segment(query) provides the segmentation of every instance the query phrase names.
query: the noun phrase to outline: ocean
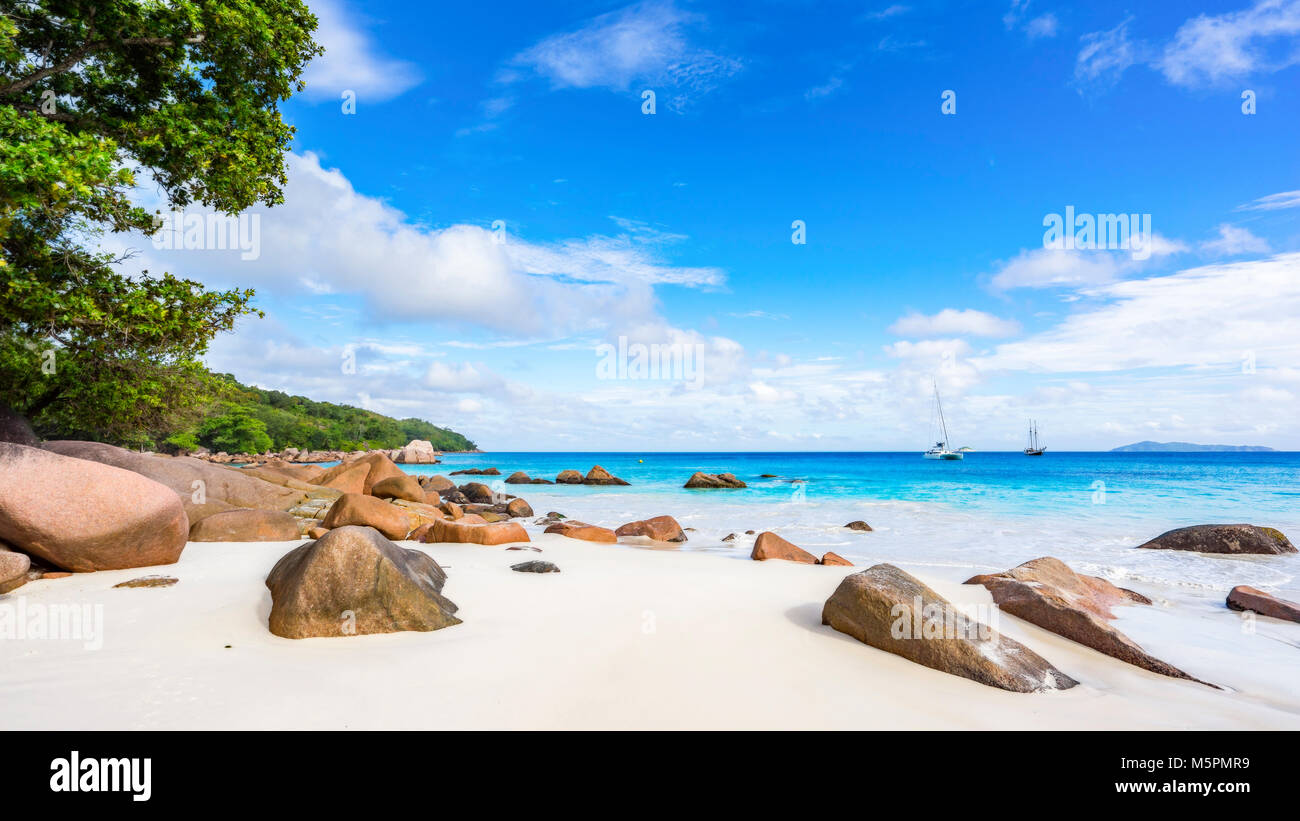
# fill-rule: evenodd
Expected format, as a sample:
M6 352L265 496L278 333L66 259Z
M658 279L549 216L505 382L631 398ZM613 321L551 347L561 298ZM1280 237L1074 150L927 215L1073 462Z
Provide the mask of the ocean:
M813 552L833 550L861 565L883 561L930 568L950 578L1005 569L1038 556L1054 555L1082 572L1102 575L1117 583L1138 582L1219 601L1235 584L1248 584L1300 600L1296 557L1227 557L1132 549L1171 528L1210 522L1244 522L1272 526L1300 540L1300 453L1111 453L1050 451L1040 458L1005 452L974 452L961 461L923 460L918 453L516 453L446 454L441 465L403 467L413 473L449 473L456 469L497 467L502 491L525 497L539 515L551 510L610 528L634 519L668 513L693 530L682 549L720 552L747 559L752 539L744 531L772 530ZM503 484L504 477L517 470L548 480L567 467L585 472L596 463L632 484L626 487ZM750 487L736 490L686 490L681 486L696 471L733 473ZM875 529L867 534L844 529L842 525L861 518Z

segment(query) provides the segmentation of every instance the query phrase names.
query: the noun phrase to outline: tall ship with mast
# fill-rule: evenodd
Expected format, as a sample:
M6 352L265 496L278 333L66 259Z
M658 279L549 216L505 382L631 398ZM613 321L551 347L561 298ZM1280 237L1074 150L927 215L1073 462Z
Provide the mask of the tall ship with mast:
M961 460L965 457L961 450L953 450L949 445L949 436L943 414L941 401L937 387L937 383L933 383L934 387L934 397L943 436L942 440L935 443L935 445L923 453L923 458L938 460Z
M1042 456L1046 449L1040 445L1036 420L1031 420L1029 432L1028 445L1023 451L1025 455L1032 456Z

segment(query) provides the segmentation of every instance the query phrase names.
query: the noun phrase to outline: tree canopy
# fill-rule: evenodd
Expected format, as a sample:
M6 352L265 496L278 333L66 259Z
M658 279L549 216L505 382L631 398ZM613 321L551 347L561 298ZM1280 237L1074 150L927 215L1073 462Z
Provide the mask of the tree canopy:
M157 230L157 218L131 201L137 170L147 172L174 208L197 203L231 215L260 202L269 206L281 202L286 175L284 156L295 132L282 120L278 105L303 87L299 76L308 61L322 49L310 39L317 23L301 0L0 0L0 401L27 415L40 433L146 444L152 431L186 423L219 386L198 362L212 338L251 312L252 290L209 291L197 282L168 273L130 278L117 270L118 259L98 248L103 233Z

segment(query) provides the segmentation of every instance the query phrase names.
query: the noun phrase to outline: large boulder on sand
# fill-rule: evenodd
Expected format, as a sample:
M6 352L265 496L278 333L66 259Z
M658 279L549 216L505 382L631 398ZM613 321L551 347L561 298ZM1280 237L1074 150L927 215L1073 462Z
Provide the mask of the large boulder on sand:
M176 562L185 546L189 525L180 497L166 486L128 470L67 457L46 450L0 442L0 540L58 567L79 572L149 566Z
M358 493L346 493L333 503L321 524L324 527L332 529L350 525L360 525L373 527L389 539L402 540L414 528L408 513L401 508L382 499Z
M619 527L615 532L617 536L644 537L661 542L683 542L688 541L685 533L677 521L672 516L664 515L644 520L629 522Z
M25 417L6 406L0 404L0 442L4 442L32 447L38 447L40 442Z
M134 472L171 488L187 506L217 499L239 508L252 508L272 510L288 510L308 498L307 492L273 483L237 469L209 463L192 457L168 457L137 453L103 443L76 441L50 441L42 444L43 449L60 455L99 463Z
M751 559L762 561L776 559L808 564L819 564L816 556L771 532L764 532L758 535L751 553Z
M731 473L710 474L702 472L696 472L688 480L684 486L685 488L696 489L731 488L746 488L747 484L738 479Z
M1207 524L1174 529L1138 546L1143 549L1162 549L1224 554L1251 554L1272 555L1296 553L1297 551L1284 534L1273 528L1244 524Z
M429 440L417 440L411 441L399 451L394 461L400 464L432 464L438 462L438 453L433 447Z
M287 512L250 509L237 509L207 516L192 526L189 533L189 540L196 542L239 542L292 541L300 538L298 520Z
M454 615L458 607L441 594L447 575L434 560L422 551L400 548L369 527L344 526L333 530L317 540L293 549L278 561L265 580L273 598L269 622L271 633L288 638L327 637L405 631L430 631L461 623Z
M864 571L847 575L824 605L822 622L868 645L940 671L1013 692L1030 692L1070 688L1079 683L1059 670L1029 648L972 619L918 579L890 564L878 564Z
M1278 598L1252 587L1240 585L1231 590L1225 602L1230 609L1241 611L1251 611L1264 616L1296 622L1300 622L1300 604Z
M517 542L526 542L530 541L527 533L520 524L508 522L489 524L471 522L468 515L459 520L436 520L421 534L419 541L427 543L444 542L487 545L496 545Z
M607 528L596 526L570 519L566 519L546 527L544 532L587 541L606 543L617 543L617 538L615 532Z
M371 489L371 494L376 497L387 499L401 499L424 504L426 500L426 496L417 479L413 476L404 473L399 477L390 477L375 483Z
M1057 558L1043 557L1023 564L1004 573L979 575L968 580L966 584L980 584L986 587L1001 610L1057 634L1115 658L1153 672L1180 679L1196 680L1185 672L1148 654L1135 642L1108 622L1115 618L1110 608L1118 604L1151 604L1150 600L1136 592L1117 587L1104 579L1078 574Z

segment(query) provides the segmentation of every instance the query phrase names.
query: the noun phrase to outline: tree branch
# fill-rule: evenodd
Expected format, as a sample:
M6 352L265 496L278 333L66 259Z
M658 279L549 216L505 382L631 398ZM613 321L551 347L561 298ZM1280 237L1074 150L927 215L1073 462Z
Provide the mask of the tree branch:
M12 96L26 90L47 77L66 72L74 68L89 56L114 44L114 41L105 39L97 41L88 41L66 58L58 63L38 70L0 89L0 97ZM142 37L126 38L116 43L125 47L138 46L166 46L179 44L194 45L204 42L204 34L198 34L178 41L165 37Z

